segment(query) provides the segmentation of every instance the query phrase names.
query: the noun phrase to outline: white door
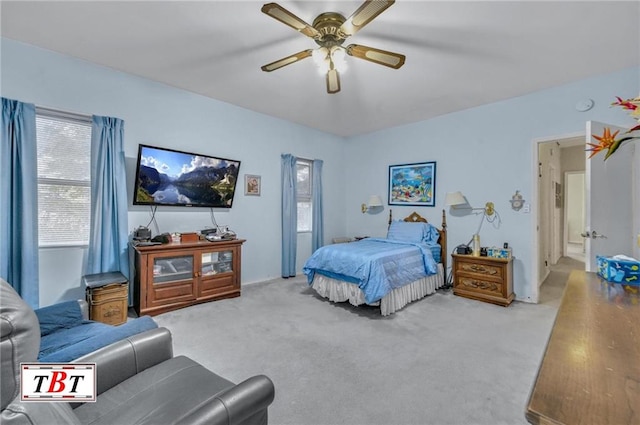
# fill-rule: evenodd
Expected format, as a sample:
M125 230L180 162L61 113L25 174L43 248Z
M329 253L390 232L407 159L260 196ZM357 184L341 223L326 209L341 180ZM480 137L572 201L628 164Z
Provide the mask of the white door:
M586 159L585 172L585 211L586 219L585 234L585 271L597 271L596 255L609 256L619 254L633 256L633 188L632 181L635 146L634 142L626 142L604 162L605 152L600 152L590 159ZM619 129L621 135L626 129L589 120L586 133L587 143L598 143L591 135L602 136L605 127L610 128L612 134ZM587 152L587 158L591 152Z

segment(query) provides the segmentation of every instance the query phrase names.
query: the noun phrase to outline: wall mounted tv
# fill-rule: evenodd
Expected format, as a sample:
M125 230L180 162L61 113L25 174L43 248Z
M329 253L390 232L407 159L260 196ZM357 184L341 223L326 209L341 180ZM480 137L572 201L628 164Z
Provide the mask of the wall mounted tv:
M240 161L181 151L145 145L139 145L133 202L136 205L205 207L214 208L231 208L233 203L235 191L239 173Z

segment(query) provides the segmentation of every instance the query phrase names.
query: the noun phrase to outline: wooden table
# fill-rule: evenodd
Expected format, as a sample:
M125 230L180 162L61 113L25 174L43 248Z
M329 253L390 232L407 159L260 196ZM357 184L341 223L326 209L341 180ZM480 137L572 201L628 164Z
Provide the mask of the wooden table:
M526 409L526 419L533 424L640 424L640 287L623 285L606 282L593 273L574 271L569 277L546 350Z

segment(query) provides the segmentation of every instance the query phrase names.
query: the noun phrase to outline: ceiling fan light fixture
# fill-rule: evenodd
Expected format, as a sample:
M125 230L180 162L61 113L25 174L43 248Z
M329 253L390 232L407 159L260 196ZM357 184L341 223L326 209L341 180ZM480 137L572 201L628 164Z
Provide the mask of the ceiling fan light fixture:
M342 73L347 70L346 54L344 48L338 46L334 46L331 50L331 60L335 69Z
M312 57L314 62L317 66L321 67L326 60L328 56L329 52L327 48L325 47L320 47L318 48L313 50Z
M327 59L318 64L318 71L319 75L325 75L331 68L331 64L329 59Z

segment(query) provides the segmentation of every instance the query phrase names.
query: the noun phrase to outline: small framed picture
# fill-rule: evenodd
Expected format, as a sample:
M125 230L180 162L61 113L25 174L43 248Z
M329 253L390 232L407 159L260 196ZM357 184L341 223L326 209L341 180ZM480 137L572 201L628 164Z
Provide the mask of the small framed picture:
M244 176L245 180L244 182L245 190L245 195L250 196L260 196L261 192L261 176L245 174Z

